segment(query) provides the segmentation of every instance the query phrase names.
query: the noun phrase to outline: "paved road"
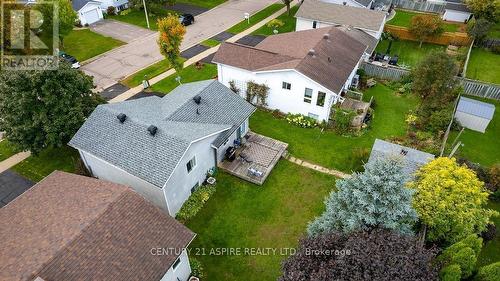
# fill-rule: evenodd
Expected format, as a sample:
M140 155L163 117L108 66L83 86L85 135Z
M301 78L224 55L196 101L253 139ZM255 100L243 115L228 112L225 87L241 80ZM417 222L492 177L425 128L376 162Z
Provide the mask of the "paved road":
M120 47L105 54L93 61L83 66L82 69L88 74L94 77L98 92L112 85L131 74L156 62L163 58L158 50L156 42L157 38L157 34L152 34L135 40L124 46ZM211 10L196 17L196 23L188 27L181 49L184 50L223 31L242 20L245 12L252 14L277 1L278 0L229 0L229 1Z
M33 182L14 172L10 170L6 170L0 174L0 208L4 206L11 201L33 186L34 184Z

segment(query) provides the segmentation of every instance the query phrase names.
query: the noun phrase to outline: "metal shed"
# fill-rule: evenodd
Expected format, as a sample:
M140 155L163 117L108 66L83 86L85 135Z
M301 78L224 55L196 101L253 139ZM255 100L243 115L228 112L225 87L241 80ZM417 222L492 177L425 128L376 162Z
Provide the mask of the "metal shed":
M495 105L464 97L461 97L455 113L455 119L464 127L476 131L484 133L489 123L492 119L494 114L495 109Z

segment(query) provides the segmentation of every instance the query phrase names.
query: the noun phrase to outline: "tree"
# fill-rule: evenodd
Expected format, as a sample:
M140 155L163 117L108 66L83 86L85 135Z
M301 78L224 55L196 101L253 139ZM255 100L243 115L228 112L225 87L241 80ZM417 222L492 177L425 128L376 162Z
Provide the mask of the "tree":
M487 34L491 27L491 24L487 19L481 18L477 20L470 20L467 25L467 32L470 36L474 38L475 42L475 44L477 44L481 42L485 39Z
M426 15L417 15L412 18L410 25L409 30L416 38L420 42L419 47L421 47L424 40L430 37L439 35L445 31L442 26L442 22L440 18L436 16Z
M340 280L344 281L373 280L383 281L404 280L437 280L437 271L432 262L436 254L435 250L422 247L414 236L408 235L402 235L386 229L375 229L371 230L359 231L349 234L327 233L314 237L305 238L301 240L296 254L289 257L282 265L282 274L279 281L321 281Z
M500 1L494 0L465 0L466 4L468 8L472 11L476 18L484 18L490 21L494 22L498 21L500 13Z
M479 181L475 173L464 165L460 167L454 159L442 157L434 160L421 167L416 173L416 179L407 185L416 190L414 197L413 205L418 214L421 221L425 226L427 231L427 240L432 242L441 241L450 244L458 241L472 234L479 234L486 229L487 224L491 222L491 217L499 213L485 208L488 198L488 194L484 188L484 183Z
M405 184L409 178L408 174L403 171L404 164L402 158L376 158L365 165L365 171L361 173L355 173L349 178L337 181L337 191L332 192L325 202L326 210L322 215L309 224L308 233L312 236L331 231L350 232L374 226L380 226L398 231L402 233L411 233L412 224L417 220L416 213L412 206L412 200L413 190L406 188Z
M46 3L52 3L58 6L58 17L57 19L59 27L59 36L62 42L66 36L72 31L74 26L77 19L77 13L73 10L71 2L68 0L44 0L42 1L37 1L35 7L37 9L43 14L44 18L44 25L53 25L53 11L51 7L43 4Z
M101 100L98 96L93 94L91 90L93 87L92 78L77 70L72 69L68 64L62 62L58 70L52 71L0 71L0 111L3 115L0 119L0 130L5 131L5 135L8 140L16 144L23 150L29 150L35 154L47 147L59 147L66 144Z
M160 50L161 54L165 57L170 64L178 73L182 70L183 64L180 57L180 46L182 42L184 34L186 33L186 29L178 20L177 16L171 14L165 18L158 19L158 24L159 36L158 43Z
M291 16L292 16L291 13L291 2L294 0L282 0L282 1L286 6L288 15Z

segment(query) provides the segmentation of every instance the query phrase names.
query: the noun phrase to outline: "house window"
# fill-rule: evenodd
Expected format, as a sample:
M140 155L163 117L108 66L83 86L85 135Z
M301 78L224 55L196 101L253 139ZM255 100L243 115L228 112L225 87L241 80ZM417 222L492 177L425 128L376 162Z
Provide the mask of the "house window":
M282 82L282 88L287 90L291 90L291 84L287 82Z
M313 90L309 88L305 88L304 98L304 102L309 103L311 103L312 99L312 96Z
M318 106L324 106L326 95L326 93L319 91L318 90L317 105Z
M313 25L312 26L314 29L317 28L317 21L313 21Z
M173 264L172 267L173 270L175 271L178 266L181 262L180 256Z
M319 119L319 115L311 113L308 113L308 117L315 118L313 119L318 120Z
M196 159L194 155L193 157L186 165L188 173L189 173L195 168L196 164Z

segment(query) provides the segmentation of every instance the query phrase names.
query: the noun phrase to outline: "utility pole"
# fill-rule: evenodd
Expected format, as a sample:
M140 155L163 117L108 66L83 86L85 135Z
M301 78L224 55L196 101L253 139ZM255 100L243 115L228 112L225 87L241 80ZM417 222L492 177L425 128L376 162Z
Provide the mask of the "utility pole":
M148 16L146 4L145 0L143 0L143 5L145 13L146 20L148 29L150 29L150 25Z

